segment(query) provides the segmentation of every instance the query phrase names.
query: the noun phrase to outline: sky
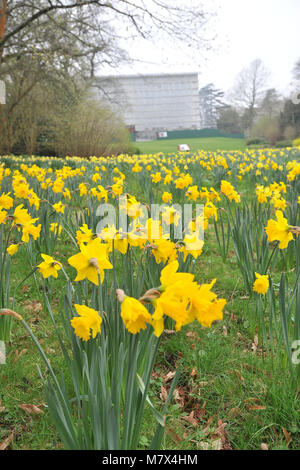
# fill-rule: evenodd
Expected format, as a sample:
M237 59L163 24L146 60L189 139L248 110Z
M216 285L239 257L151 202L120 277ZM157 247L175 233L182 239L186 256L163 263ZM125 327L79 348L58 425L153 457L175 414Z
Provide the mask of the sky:
M215 37L209 50L199 52L183 45L174 47L171 41L159 40L150 42L141 39L126 42L125 47L131 56L139 61L129 66L125 65L119 68L119 73L137 73L198 72L200 87L212 82L219 88L226 92L231 88L238 73L252 61L258 58L262 59L270 73L269 87L275 87L282 93L287 95L292 81L292 70L296 62L300 57L300 0L201 0L206 8L217 13L210 22L207 33L209 37Z

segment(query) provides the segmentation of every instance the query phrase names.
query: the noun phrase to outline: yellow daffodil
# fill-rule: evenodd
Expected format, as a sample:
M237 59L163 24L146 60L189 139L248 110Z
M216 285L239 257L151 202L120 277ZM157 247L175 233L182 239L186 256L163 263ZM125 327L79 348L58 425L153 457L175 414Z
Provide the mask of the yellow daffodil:
M269 280L267 275L260 275L259 273L255 273L256 279L253 285L253 291L259 294L261 294L265 295L267 292L269 288Z
M58 276L58 272L61 268L57 261L56 261L50 256L45 254L41 254L41 258L42 257L44 261L38 265L39 270L42 275L45 279L50 277L51 275L55 278L59 277Z
M98 285L98 272L101 278L102 283L104 279L104 270L114 268L108 259L108 247L105 243L101 243L101 239L97 238L90 242L86 245L82 243L80 246L80 253L77 254L69 258L68 261L71 266L76 268L77 274L75 281L80 281L86 278L96 285Z
M74 329L75 334L84 341L88 341L91 337L91 333L94 339L98 333L101 333L101 329L102 319L99 313L95 310L84 305L75 304L76 313L80 316L76 317L72 317L71 324Z
M293 236L290 231L290 227L288 224L287 220L284 216L282 212L278 210L276 213L277 221L270 219L265 230L267 234L269 242L278 241L280 242L279 247L281 249L285 249L288 245L291 240L293 240Z

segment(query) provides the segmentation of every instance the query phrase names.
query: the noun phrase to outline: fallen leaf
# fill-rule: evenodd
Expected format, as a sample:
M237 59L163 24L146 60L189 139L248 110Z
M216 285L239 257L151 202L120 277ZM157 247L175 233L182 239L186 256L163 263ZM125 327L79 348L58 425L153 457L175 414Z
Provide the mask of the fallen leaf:
M224 324L223 327L223 334L226 338L228 335L228 333L227 328Z
M193 377L198 375L197 370L197 369L198 368L194 367L191 373L192 378Z
M234 370L235 373L240 380L241 381L243 382L244 380L243 376L241 374L238 370Z
M269 448L267 444L265 443L261 443L261 450L265 450L263 451L269 450Z
M161 386L160 400L161 399L165 404L166 402L168 397L168 393L165 387L163 386Z
M212 450L222 450L223 448L223 446L222 439L215 439L217 440L213 440L211 444Z
M166 383L173 379L176 373L176 371L171 371L167 373L164 377L164 382Z
M56 354L56 351L54 349L50 348L46 348L45 351L49 354Z
M0 450L5 450L12 444L14 435L14 429L5 440L1 443L0 444Z
M242 364L242 367L250 371L256 372L257 369L253 366L246 363Z
M39 415L44 413L45 412L38 407L43 406L41 405L37 406L39 405L25 404L18 405L18 407L23 410L29 414Z
M253 397L249 397L245 399L244 402L245 403L250 402L248 401L253 402L258 402L261 400L258 398Z
M30 311L30 313L35 314L42 312L42 306L41 302L37 301L28 301L24 303L26 309Z
M180 408L184 408L185 403L184 396L184 392L179 393L181 392L180 391L177 387L174 391L174 398L177 403L179 403L180 407Z
M291 441L292 443L292 438L290 433L284 428L282 428L283 433L287 442L288 445Z
M191 338L197 338L199 337L198 333L193 331L190 331L186 333L186 337Z
M242 410L238 407L234 407L236 408L232 408L228 413L229 416L233 418L239 415L240 415L241 411Z
M208 434L209 432L210 427L213 421L213 417L211 416L207 421L205 426L203 430L203 434Z
M198 418L196 419L202 420L204 415L206 414L205 405L206 407L206 402L205 402L202 408L197 408L194 410L195 416Z
M193 411L188 415L190 416L183 416L183 419L194 426L197 426L198 424L197 418L196 420L194 416L194 411Z
M174 330L170 330L166 329L165 331L164 329L164 333L171 335L176 334L176 331Z
M251 405L253 406L249 406L249 410L266 410L266 406L256 405Z
M210 450L210 444L207 442L201 442L197 444L197 447L201 449L202 450Z
M178 434L174 431L171 429L167 429L167 433L171 438L174 442L179 443L182 441L182 440Z
M253 352L257 351L258 347L258 337L259 336L255 335L251 348Z

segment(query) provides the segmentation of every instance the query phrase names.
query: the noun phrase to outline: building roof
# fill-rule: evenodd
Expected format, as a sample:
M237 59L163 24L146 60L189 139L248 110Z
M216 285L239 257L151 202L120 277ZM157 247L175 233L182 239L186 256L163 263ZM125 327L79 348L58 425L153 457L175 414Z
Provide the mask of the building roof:
M163 73L143 74L130 74L110 75L106 75L95 77L95 80L114 79L138 78L151 78L158 77L181 76L186 76L199 75L199 72L180 72L176 73Z

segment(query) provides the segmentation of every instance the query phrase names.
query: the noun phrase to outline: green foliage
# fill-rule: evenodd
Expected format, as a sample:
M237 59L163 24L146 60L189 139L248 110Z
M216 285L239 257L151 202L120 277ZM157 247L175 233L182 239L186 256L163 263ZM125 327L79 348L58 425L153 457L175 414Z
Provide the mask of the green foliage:
M298 138L293 141L293 146L298 147L296 146L300 146L300 138Z
M271 145L265 139L261 138L251 138L246 141L246 145L248 146L255 145L260 145L264 146L267 145Z
M288 148L293 146L293 142L288 140L284 140L286 141L280 141L276 142L274 147L277 148Z

